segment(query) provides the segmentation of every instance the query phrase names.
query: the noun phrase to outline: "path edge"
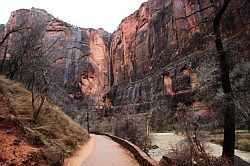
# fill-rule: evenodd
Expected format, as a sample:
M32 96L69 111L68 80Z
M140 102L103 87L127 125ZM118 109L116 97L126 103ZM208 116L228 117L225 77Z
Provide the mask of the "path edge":
M144 152L138 147L132 143L126 140L110 134L105 133L93 132L93 134L99 135L103 135L108 137L119 144L132 153L134 157L138 162L141 166L158 166L158 165L157 161L156 161L151 158Z

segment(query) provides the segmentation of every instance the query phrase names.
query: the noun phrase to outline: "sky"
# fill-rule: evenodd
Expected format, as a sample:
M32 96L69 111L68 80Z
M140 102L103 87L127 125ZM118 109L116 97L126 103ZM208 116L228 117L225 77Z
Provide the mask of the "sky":
M12 11L19 9L29 9L33 7L44 9L55 17L60 19L71 24L84 28L96 28L94 29L102 28L111 33L115 30L122 20L122 19L136 11L140 6L144 2L148 0L2 0L0 7L0 24L6 24Z

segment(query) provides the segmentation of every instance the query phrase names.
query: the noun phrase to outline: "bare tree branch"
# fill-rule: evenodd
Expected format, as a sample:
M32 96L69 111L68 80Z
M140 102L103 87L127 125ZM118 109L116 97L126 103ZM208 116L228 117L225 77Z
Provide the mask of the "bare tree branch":
M7 32L1 40L0 42L0 46L3 44L12 33L20 32L22 30L26 29L26 27L22 25L19 26L11 29L12 30L7 31Z
M209 6L208 6L194 12L186 16L175 18L177 20L184 19L189 17L195 14L203 11L213 7L213 5Z

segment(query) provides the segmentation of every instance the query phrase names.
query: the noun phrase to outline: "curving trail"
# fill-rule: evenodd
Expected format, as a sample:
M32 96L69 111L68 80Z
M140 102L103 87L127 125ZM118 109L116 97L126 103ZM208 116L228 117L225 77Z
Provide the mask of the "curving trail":
M82 166L139 166L138 162L136 161L131 153L126 150L120 145L113 141L109 138L105 136L95 135L91 135L91 139L95 140L94 141L94 145L92 150L88 157L82 164Z

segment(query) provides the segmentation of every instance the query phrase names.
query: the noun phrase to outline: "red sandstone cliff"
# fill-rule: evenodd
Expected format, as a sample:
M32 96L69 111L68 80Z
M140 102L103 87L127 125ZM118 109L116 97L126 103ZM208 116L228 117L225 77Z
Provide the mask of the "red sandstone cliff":
M174 103L181 102L193 102L189 95L197 89L199 76L196 69L209 63L217 64L216 55L214 49L214 40L212 30L213 8L208 0L150 0L142 4L139 10L122 20L116 31L112 35L101 29L96 30L92 29L86 29L75 27L55 18L43 10L33 8L30 10L20 10L13 12L8 23L3 27L6 29L23 23L33 26L43 24L45 33L44 40L48 44L59 38L57 44L55 53L50 58L53 69L50 71L53 76L54 82L62 88L66 88L71 98L78 98L80 91L94 100L96 105L102 104L101 98L107 91L106 101L110 104L119 109L145 111L155 107L162 101L166 101ZM246 55L249 58L248 48L249 44L244 37L245 34L249 34L249 3L245 0L241 2L233 0L230 4L222 20L222 25L221 30L223 35L223 39L227 41L226 46L230 53L231 61L237 63ZM218 85L219 81L216 76L215 81Z
M102 29L94 30L96 29L86 29L73 26L48 14L45 10L33 8L29 10L24 9L13 11L7 24L6 23L5 32L12 28L20 26L37 27L41 28L43 31L43 43L49 46L57 40L53 54L49 58L52 66L51 74L53 77L54 83L63 89L66 88L71 97L75 98L76 95L79 95L79 88L87 96L94 100L97 103L108 89L108 79L107 75L108 71L109 43L110 34ZM79 87L77 91L75 89Z
M124 110L138 113L160 108L159 106L172 106L171 109L175 108L178 102L190 104L196 100L203 100L194 97L198 90L199 79L206 75L203 73L199 73L200 68L213 64L218 74L218 61L214 44L214 40L212 25L214 14L214 10L209 0L150 0L142 4L139 10L122 20L116 31L111 35L111 50L112 68L110 77L112 88L106 97L107 105L112 104L114 110ZM226 49L229 53L230 65L230 69L233 74L236 65L243 62L249 64L249 43L247 40L247 35L249 38L249 3L245 1L232 0L222 19L221 26L222 37ZM214 75L211 82L208 83L209 88L203 88L202 96L206 97L205 92L216 93L220 81L218 75ZM242 81L246 84L247 80ZM238 81L232 79L232 82ZM248 74L244 73L244 77Z
M203 50L209 46L213 45L212 23L213 15L213 9L209 0L200 0L196 1L190 0L150 0L147 2L142 4L139 10L122 20L122 21L116 31L112 34L111 41L111 49L114 77L114 84L117 84L122 81L126 80L133 81L154 70L156 70L170 63L176 59L179 59L195 51ZM249 10L249 6L246 0L241 2L235 0L230 3L229 8L222 21L222 29L223 37L228 37L233 35L245 28L249 20L247 13Z

